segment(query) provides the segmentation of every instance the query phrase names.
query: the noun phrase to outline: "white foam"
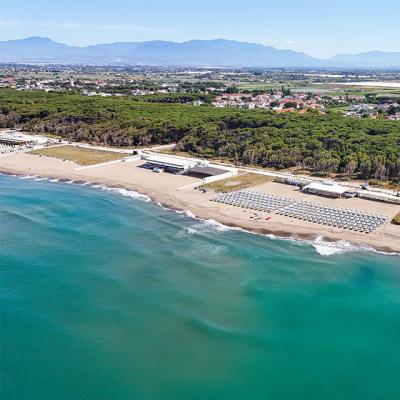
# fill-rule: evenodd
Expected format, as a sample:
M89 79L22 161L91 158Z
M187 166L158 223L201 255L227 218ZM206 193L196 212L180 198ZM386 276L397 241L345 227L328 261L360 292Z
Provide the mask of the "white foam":
M271 234L264 234L256 232L248 231L238 227L230 227L211 219L206 220L200 220L201 222L187 229L187 233L192 234L203 234L207 232L241 231L249 234L253 234L266 237L272 240L282 240L296 243L300 245L304 244L311 245L320 256L331 256L354 252L366 251L384 255L395 255L399 256L400 254L395 252L381 252L372 247L364 245L356 245L344 240L326 242L322 236L317 237L314 241L307 240L291 237L281 237Z
M399 256L400 254L395 252L385 252L379 251L369 246L355 245L349 242L342 240L331 242L324 241L323 237L318 237L313 241L300 239L292 237L281 237L271 234L263 234L256 232L249 231L239 227L230 227L212 219L200 219L190 211L183 211L170 209L157 202L156 204L164 209L178 213L200 222L191 227L187 228L187 234L199 234L209 232L242 231L248 234L253 234L267 237L272 240L283 240L301 244L306 244L310 245L322 256L329 256L342 254L352 252L367 251L385 255L394 255ZM110 187L103 185L93 185L89 182L85 182L79 185L85 186L90 184L90 187L117 194L137 200L148 202L152 202L150 197L135 191L122 188ZM27 175L23 176L17 175L11 175L22 179L47 180L50 182L59 182L59 178L42 178L36 175ZM65 183L75 183L72 180Z
M151 198L148 196L132 190L128 190L124 188L109 187L104 185L92 185L92 188L100 189L100 190L108 192L113 193L134 199L146 202L151 202Z
M311 245L316 249L317 253L323 256L328 256L342 254L346 253L353 252L365 251L372 252L383 255L395 255L399 256L400 254L395 252L385 252L379 251L374 248L370 246L364 245L356 245L351 243L344 240L341 240L333 242L328 242L323 240L322 236L316 238L314 242L311 242Z
M341 240L334 242L328 242L323 240L323 237L317 237L314 242L311 242L311 244L317 252L319 254L323 256L328 256L347 253L350 252L354 252L366 250L372 250L367 247L359 246L355 245L343 240Z
M183 213L186 217L198 220L199 218L194 215L196 214L194 214L190 211L186 211L188 210L181 212L179 213Z
M212 232L213 233L218 232L235 231L239 230L248 233L253 233L251 232L245 231L241 228L237 227L230 227L212 219L205 219L207 220L200 219L190 212L189 213L190 217L195 219L199 222L186 229L188 234L204 234L208 232Z
M229 230L229 227L227 227L213 220L199 220L199 222L190 227L189 226L186 230L189 235L198 234L202 234L219 232L223 232Z
M208 219L203 221L203 224L210 227L214 230L219 232L223 232L231 230L241 230L240 228L230 227L219 222L215 220L211 219Z

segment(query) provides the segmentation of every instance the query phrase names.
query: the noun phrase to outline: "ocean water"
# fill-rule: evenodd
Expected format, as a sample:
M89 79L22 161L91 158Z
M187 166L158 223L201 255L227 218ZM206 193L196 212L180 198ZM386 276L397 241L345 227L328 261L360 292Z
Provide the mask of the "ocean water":
M343 244L332 246L285 241L228 229L212 221L199 221L186 215L163 209L135 193L35 179L23 179L2 175L0 179L1 211L0 228L1 290L1 400L72 400L194 399L377 399L400 399L400 258L362 250Z

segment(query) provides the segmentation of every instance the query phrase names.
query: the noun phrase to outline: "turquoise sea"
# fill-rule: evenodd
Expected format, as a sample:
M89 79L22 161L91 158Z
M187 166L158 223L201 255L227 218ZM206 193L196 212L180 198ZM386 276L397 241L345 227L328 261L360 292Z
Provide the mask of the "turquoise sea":
M0 180L1 211L0 226L1 293L1 400L32 400L261 399L387 400L400 399L400 258L341 246L333 252L331 247L275 239L225 228L211 221L201 221L162 208L133 193L42 180L24 179L1 175Z

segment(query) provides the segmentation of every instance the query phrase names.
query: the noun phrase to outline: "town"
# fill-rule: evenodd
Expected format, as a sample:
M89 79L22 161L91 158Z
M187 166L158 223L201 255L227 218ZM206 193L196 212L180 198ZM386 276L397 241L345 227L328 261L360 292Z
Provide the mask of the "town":
M358 118L375 118L393 120L400 120L400 73L396 71L358 71L286 69L247 69L155 67L104 67L100 66L28 65L2 64L0 68L0 87L27 91L39 89L48 92L69 92L79 93L83 96L117 97L122 96L152 96L159 101L197 105L209 104L218 107L229 107L247 109L262 109L275 111L279 113L297 112L301 114L311 109L320 113L337 112L349 117Z

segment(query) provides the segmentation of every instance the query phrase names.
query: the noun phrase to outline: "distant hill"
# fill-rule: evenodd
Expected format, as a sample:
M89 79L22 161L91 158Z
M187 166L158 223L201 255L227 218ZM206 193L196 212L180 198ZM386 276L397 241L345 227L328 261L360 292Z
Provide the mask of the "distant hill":
M393 67L400 67L400 52L388 52L372 51L356 54L338 54L328 60L335 65L352 67L363 65L370 67L380 68Z
M165 41L134 42L103 44L81 47L71 46L55 42L47 38L35 37L25 39L5 41L0 42L0 62L33 63L55 63L117 65L159 65L184 66L281 67L400 67L400 53L392 53L374 52L351 55L337 55L328 60L316 59L304 53L288 50L282 50L269 46L221 39L211 40L193 40L180 43Z

